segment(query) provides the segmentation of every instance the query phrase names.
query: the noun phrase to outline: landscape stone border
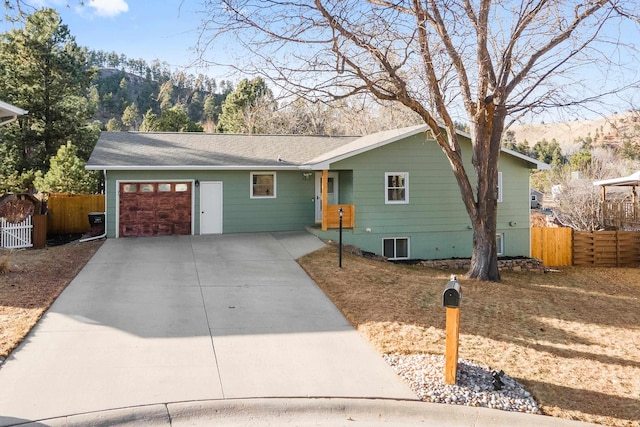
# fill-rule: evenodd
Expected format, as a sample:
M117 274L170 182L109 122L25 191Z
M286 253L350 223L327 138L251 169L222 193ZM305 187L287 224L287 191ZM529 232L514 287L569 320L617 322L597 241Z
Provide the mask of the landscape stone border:
M540 259L524 257L516 257L510 258L506 257L504 258L498 258L498 269L501 271L511 271L518 272L523 271L544 273L548 270ZM421 260L410 260L406 262L401 261L400 263L405 263L429 268L445 270L469 270L471 261L469 258L457 258L453 259ZM343 245L343 252L385 262L389 260L385 257L364 251L357 247L352 245ZM331 240L327 242L337 246L337 242Z

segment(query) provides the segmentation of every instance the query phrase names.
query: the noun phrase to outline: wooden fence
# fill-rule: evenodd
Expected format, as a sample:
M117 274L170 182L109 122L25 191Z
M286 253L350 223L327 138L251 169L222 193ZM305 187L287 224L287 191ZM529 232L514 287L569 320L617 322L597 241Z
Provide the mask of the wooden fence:
M531 232L531 256L542 260L545 266L588 266L611 267L636 266L640 265L640 232L634 231L598 231L594 232L574 231L570 228L554 228L532 227Z
M531 257L541 259L544 265L549 266L568 266L572 265L572 228L567 228L531 227Z
M105 202L104 195L80 195L74 194L52 193L49 197L47 205L48 211L48 219L47 228L49 234L62 234L83 233L90 230L90 226L88 216L89 212L104 212L105 208Z
M611 267L634 266L640 265L640 232L634 231L607 231L589 232L575 231L573 239L573 265L578 266L592 266Z

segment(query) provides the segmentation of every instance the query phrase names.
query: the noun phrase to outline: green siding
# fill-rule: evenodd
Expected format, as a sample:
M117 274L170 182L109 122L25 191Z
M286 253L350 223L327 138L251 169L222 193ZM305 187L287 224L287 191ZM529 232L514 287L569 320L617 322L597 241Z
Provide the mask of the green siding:
M117 188L116 181L128 180L135 181L191 180L223 182L223 233L303 230L308 226L314 224L314 181L303 181L301 171L277 171L277 197L272 199L250 199L250 171L107 171L107 225L108 237L116 237L116 196ZM199 216L200 208L199 187L194 187L194 225L193 234L199 234L200 226Z
M339 173L338 183L339 187L339 204L353 204L353 196L354 192L353 183L353 171L349 170L340 170Z
M366 251L382 254L382 238L397 237L410 237L410 253L412 258L432 259L470 256L472 247L472 232L469 218L461 198L459 189L448 160L435 141L427 140L424 135L417 135L332 164L331 170L353 170L353 189L352 202L355 206L356 218L355 228L343 234L344 243L356 245ZM504 154L500 160L499 170L503 173L502 201L498 207L498 233L504 233L505 256L528 256L530 252L529 235L529 171L526 162ZM409 204L385 204L385 172L409 172ZM465 155L465 166L469 172L473 173L470 157L471 147L469 142L463 142L462 150ZM320 232L322 238L337 239L337 231Z
M331 164L331 170L339 172L339 203L355 205L355 228L344 232L344 242L377 254L382 254L382 238L409 237L411 258L430 259L471 256L472 233L468 216L461 199L460 192L449 162L435 141L426 139L424 135L417 135ZM143 181L180 180L223 181L223 233L301 230L316 223L314 215L315 183L313 179L303 180L302 171L277 171L277 199L250 199L250 171L109 171L107 175L107 228L109 237L115 237L116 215L116 180ZM508 155L502 155L498 169L503 173L502 190L503 201L499 203L497 228L499 233L504 233L504 256L528 256L530 252L529 233L530 219L529 172L527 162ZM409 172L409 204L385 204L385 172ZM194 234L199 234L199 188L194 188ZM473 169L470 161L471 147L469 141L462 141L466 169L473 174ZM337 240L338 234L335 229L316 233L323 238Z

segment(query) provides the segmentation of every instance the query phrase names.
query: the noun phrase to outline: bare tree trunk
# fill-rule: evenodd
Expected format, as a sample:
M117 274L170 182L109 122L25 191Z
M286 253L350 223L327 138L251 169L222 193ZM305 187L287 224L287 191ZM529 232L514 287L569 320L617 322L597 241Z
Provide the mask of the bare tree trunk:
M475 213L469 212L473 229L473 246L470 270L467 274L468 277L483 280L500 281L500 274L498 269L496 240L497 226L498 194L498 162L506 112L505 108L501 105L495 106L493 99L488 98L483 108L479 109L484 117L479 120L479 125L473 130L476 143L474 147L473 163L479 180L477 187L477 197Z
M480 225L479 223L473 225L473 246L470 269L467 274L467 277L481 280L500 281L500 275L497 264L496 237L495 231L491 232L491 227L487 225Z

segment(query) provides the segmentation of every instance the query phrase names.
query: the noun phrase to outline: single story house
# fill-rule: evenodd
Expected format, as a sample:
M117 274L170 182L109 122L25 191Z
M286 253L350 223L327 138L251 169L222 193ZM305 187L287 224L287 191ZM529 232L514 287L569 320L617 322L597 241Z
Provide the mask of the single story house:
M103 132L87 164L87 169L103 171L105 178L107 236L111 238L181 234L208 234L302 230L308 229L324 239L338 239L339 210L343 215L343 242L392 259L435 259L470 256L472 241L471 225L448 161L424 124L411 127L380 132L362 137L281 135L245 135L190 133ZM501 255L530 256L529 168L549 168L544 163L504 148L499 161L500 178L497 246ZM469 134L460 133L468 169L472 170Z

